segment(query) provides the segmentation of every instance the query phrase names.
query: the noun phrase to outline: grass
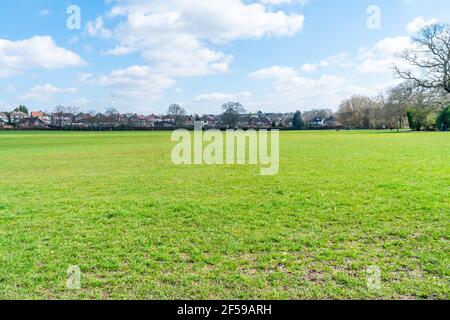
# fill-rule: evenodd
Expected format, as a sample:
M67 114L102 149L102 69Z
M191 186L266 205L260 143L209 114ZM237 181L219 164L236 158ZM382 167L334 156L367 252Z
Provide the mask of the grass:
M443 133L318 132L285 132L281 133L280 172L277 176L260 176L258 166L175 166L169 161L172 145L169 133L116 133L0 132L0 299L362 299L449 299L450 135ZM79 265L82 272L82 290L66 290L66 270L71 265ZM382 290L368 290L366 269L374 264L382 270Z

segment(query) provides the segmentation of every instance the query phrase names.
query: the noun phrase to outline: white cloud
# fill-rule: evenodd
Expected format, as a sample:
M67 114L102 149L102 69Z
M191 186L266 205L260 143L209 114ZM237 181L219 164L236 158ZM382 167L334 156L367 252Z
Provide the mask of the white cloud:
M285 79L290 77L294 77L298 75L298 71L295 68L277 66L273 66L273 67L261 69L250 74L250 77L256 79Z
M75 53L66 49L58 47L54 42L50 36L36 36L31 38L23 40L15 41L0 39L0 78L4 78L22 73L27 70L35 68L54 69L59 69L67 67L80 66L86 64L81 57Z
M146 66L135 65L124 69L117 69L106 75L102 75L95 77L91 74L87 73L78 75L79 82L91 85L97 85L111 90L111 104L121 108L125 111L149 111L149 103L157 101L161 99L163 90L167 89L175 85L176 81L171 78L155 73L150 67Z
M112 32L105 28L104 25L103 18L101 17L97 17L95 21L96 22L88 22L86 29L87 29L88 34L94 37L106 38L107 39L112 37Z
M304 21L303 14L289 14L282 11L269 11L265 5L258 3L246 3L241 0L199 0L195 1L181 0L156 0L151 2L142 0L117 0L107 17L120 17L123 21L112 30L105 30L102 19L98 17L95 23L88 24L88 32L92 35L108 37L112 34L117 43L116 48L105 52L117 56L139 51L156 72L170 76L196 76L228 72L233 59L231 55L219 51L212 46L240 39L257 39L263 37L282 37L293 36L302 28Z
M260 0L259 2L263 3L264 4L276 5L291 4L297 4L304 5L310 2L310 0Z
M217 93L201 94L196 96L193 100L195 102L220 102L224 103L230 101L238 101L247 100L251 97L251 93L249 92L242 92L233 94L221 93Z
M270 93L261 100L260 105L271 110L290 111L297 109L305 109L322 107L331 108L336 108L343 99L354 94L358 94L375 95L380 88L369 89L356 84L345 78L333 75L324 75L320 77L311 78L303 77L297 69L286 67L273 66L275 67L263 69L250 74L250 77L256 79L264 79L273 81L272 89Z
M300 67L301 71L308 73L316 72L317 68L314 64L312 64L306 63L308 64L304 64L304 65Z
M415 33L419 32L422 28L435 24L439 21L438 20L434 18L429 20L425 20L421 15L420 17L416 17L413 21L408 24L407 23L406 29L408 33Z
M108 76L100 76L98 79L98 84L107 87L113 87L119 89L136 89L141 88L149 91L167 88L173 85L175 81L166 77L153 73L151 69L147 66L140 66L136 65L125 69L120 69L112 71Z
M410 38L406 36L389 38L386 38L380 41L371 49L361 49L360 54L361 63L357 66L357 70L361 73L389 73L394 65L401 65L405 63L398 58L398 55L408 48L412 48L413 44Z
M48 9L44 9L40 11L39 10L39 15L43 16L47 16L50 15L50 10Z
M52 99L55 94L66 93L75 93L79 91L77 89L72 87L68 88L58 88L50 84L46 84L44 85L37 85L32 88L29 92L21 96L21 98L22 98L29 101L48 101Z
M331 66L336 65L340 67L346 67L353 66L354 63L352 61L351 56L349 53L345 52L341 52L341 53L334 55L331 56L323 60L322 59L318 65L318 66L323 67L327 67Z
M265 79L270 78L284 78L293 74L298 74L298 72L309 73L313 73L320 68L325 68L333 66L346 67L353 66L354 64L349 53L339 53L339 54L331 56L316 63L308 63L304 64L298 68L285 67L275 66L268 68L262 69L258 71L251 74L253 78Z
M110 49L104 52L102 52L102 54L107 55L116 56L120 56L127 55L134 52L135 50L135 49L127 47L117 46L113 49Z

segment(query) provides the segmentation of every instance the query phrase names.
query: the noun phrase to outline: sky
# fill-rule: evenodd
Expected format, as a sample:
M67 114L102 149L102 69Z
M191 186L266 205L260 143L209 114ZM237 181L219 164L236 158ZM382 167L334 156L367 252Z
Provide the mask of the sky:
M191 114L220 113L222 104L231 101L240 101L248 111L289 112L319 108L337 109L342 100L354 94L376 96L400 81L393 76L392 65L403 63L396 58L400 52L412 46L412 38L421 27L434 23L450 23L450 0L163 0L81 0L77 1L31 0L1 0L0 5L0 110L9 110L23 104L31 110L51 112L57 105L75 106L83 111L102 112L112 107L124 113L164 114L171 103L178 103Z

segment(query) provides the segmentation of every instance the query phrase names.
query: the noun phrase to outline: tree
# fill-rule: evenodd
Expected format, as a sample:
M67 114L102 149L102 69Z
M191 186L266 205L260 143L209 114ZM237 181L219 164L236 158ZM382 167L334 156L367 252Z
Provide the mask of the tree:
M339 121L345 126L350 128L361 129L367 129L371 128L375 126L373 119L373 113L374 107L376 103L368 97L355 95L349 99L344 100L339 107L338 116Z
M27 107L23 105L20 105L19 107L14 110L17 112L22 112L28 114L29 111Z
M436 121L436 109L435 104L433 101L433 96L429 95L426 89L422 88L417 88L412 94L408 103L407 116L409 123L410 128L417 131L435 129Z
M66 112L66 107L61 105L54 107L54 112L57 116L58 118L58 122L59 130L63 130L62 129L64 125L64 115Z
M304 123L302 117L302 115L300 111L298 111L294 114L293 121L293 125L294 129L298 130L302 130L304 127Z
M413 92L413 84L410 82L405 82L393 88L389 89L387 98L383 102L383 116L386 123L385 124L391 127L396 127L398 132L402 128L403 128L406 121L406 110L408 106L409 101Z
M178 127L183 125L185 120L186 112L182 107L177 104L173 104L169 106L167 114L173 118L175 122L175 126L177 126Z
M118 110L114 108L109 108L105 111L105 115L107 115L109 117L114 116L120 114Z
M56 107L55 106L54 112L58 117L59 122L58 124L60 131L65 125L65 118L74 114L78 112L80 110L76 107L68 107L60 105Z
M442 110L441 111L438 116L436 125L439 130L444 131L448 131L450 128L450 106L448 106Z
M450 26L445 24L436 24L424 28L419 32L418 36L413 39L414 43L414 47L405 51L401 56L414 70L402 70L397 65L394 69L397 76L408 81L412 81L416 86L430 90L436 90L450 93Z
M226 127L229 128L237 128L238 126L241 115L245 113L246 112L243 106L238 102L229 102L222 105L222 110L223 108L224 112L222 115L222 120Z

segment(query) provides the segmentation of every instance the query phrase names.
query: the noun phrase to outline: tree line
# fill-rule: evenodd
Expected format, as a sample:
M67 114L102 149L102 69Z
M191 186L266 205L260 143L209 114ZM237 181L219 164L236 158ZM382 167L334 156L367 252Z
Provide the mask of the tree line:
M343 126L358 129L370 129L390 127L399 129L408 126L414 130L437 130L448 131L450 126L450 26L445 24L436 24L423 28L413 40L412 48L405 50L400 56L410 67L404 68L393 66L394 76L405 81L375 98L358 95L345 100L341 103L337 116Z

